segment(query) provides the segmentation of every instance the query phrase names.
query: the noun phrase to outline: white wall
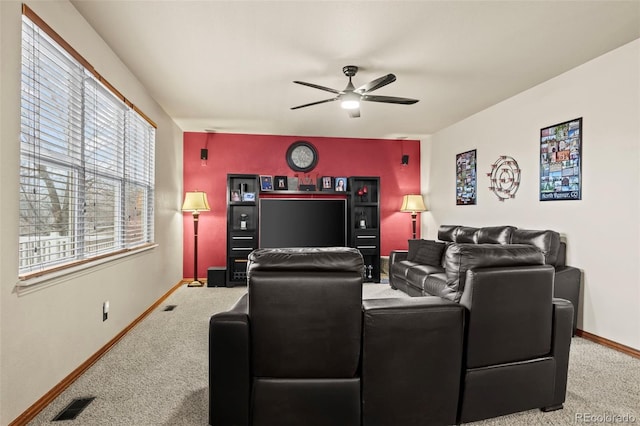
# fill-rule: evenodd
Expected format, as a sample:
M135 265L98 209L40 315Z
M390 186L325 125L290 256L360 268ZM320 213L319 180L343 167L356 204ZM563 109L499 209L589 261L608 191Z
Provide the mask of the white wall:
M1 45L0 80L0 257L0 425L7 425L103 346L182 279L182 215L179 211L182 191L182 134L180 130L79 14L71 4L65 1L27 1L28 5L94 66L111 83L158 124L156 143L156 181L155 226L158 248L55 281L53 285L40 285L36 290L18 294L16 290L17 277L19 135L20 129L20 60L21 2L2 0L0 4L0 41ZM110 300L110 318L104 323L101 316L102 302Z
M423 140L422 144L430 150L430 156L423 158L423 186L430 212L423 214L424 237L435 238L439 224L458 224L476 226L508 224L523 228L556 230L566 237L568 264L582 269L584 278L578 327L586 331L640 350L640 159L640 43L639 39L466 119ZM580 201L539 201L538 185L539 173L538 157L540 128L583 116L583 195ZM471 149L477 149L478 167L478 197L476 206L455 206L455 155ZM488 189L491 166L501 154L513 156L522 170L521 185L514 199L502 202Z

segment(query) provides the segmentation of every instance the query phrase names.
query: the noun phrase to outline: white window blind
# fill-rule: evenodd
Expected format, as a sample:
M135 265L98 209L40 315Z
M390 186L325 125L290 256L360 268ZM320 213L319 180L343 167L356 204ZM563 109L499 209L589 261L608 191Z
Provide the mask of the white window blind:
M155 127L133 107L122 100L110 85L102 83L92 69L87 69L86 62L78 60L78 53L64 48L52 37L28 16L23 15L22 32L22 77L21 132L19 273L22 279L153 243L154 234L154 187Z

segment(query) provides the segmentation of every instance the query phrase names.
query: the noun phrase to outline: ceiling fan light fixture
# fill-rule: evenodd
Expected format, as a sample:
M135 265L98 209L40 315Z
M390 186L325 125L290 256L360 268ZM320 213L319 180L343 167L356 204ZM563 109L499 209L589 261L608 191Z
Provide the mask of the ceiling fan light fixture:
M360 105L359 101L357 100L343 100L341 103L341 107L344 109L349 110L358 109Z

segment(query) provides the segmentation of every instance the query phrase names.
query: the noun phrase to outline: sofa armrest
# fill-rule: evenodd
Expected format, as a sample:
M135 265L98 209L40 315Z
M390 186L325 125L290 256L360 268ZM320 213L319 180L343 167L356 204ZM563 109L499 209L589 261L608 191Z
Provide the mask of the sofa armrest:
M418 297L411 298L375 299L363 301L362 395L363 425L392 425L455 424L461 376L465 310L461 305L436 297Z
M209 333L209 424L218 426L233 425L249 425L250 399L250 323L248 313L248 297L246 293L234 306L231 310L215 314L210 318Z
M556 372L555 385L553 399L550 409L554 409L561 408L565 400L566 395L568 368L570 347L572 335L573 310L574 310L572 303L563 299L553 298L553 316L552 355L556 363Z
M407 260L408 256L408 250L393 250L390 252L389 259L389 266L390 268L393 263L401 261L406 260Z
M394 278L392 272L392 268L393 264L402 261L407 260L408 256L408 250L392 250L389 256L388 277L390 286L395 290L399 289L394 281Z
M574 308L573 319L573 335L576 332L578 315L581 280L581 270L571 266L560 266L555 269L554 292L554 297L557 298L565 299L572 303Z

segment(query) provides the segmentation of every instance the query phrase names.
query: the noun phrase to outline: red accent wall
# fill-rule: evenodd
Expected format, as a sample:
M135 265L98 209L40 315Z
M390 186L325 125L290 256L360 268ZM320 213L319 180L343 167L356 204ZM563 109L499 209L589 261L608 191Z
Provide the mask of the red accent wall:
M184 136L184 164L183 191L201 190L207 193L211 211L200 214L198 242L198 276L205 278L209 266L226 266L226 175L232 173L295 176L304 176L288 168L285 155L290 144L298 140L306 140L317 148L319 159L317 166L309 175L314 178L322 176L379 176L381 189L381 255L388 255L392 249L407 249L407 241L411 236L411 220L409 214L399 212L403 194L420 193L420 145L418 140L395 140L255 135L186 132ZM183 220L183 275L190 278L193 274L193 221L190 213L183 213ZM208 159L205 166L201 164L200 153L201 148L208 148ZM401 155L409 155L409 165L401 165Z

